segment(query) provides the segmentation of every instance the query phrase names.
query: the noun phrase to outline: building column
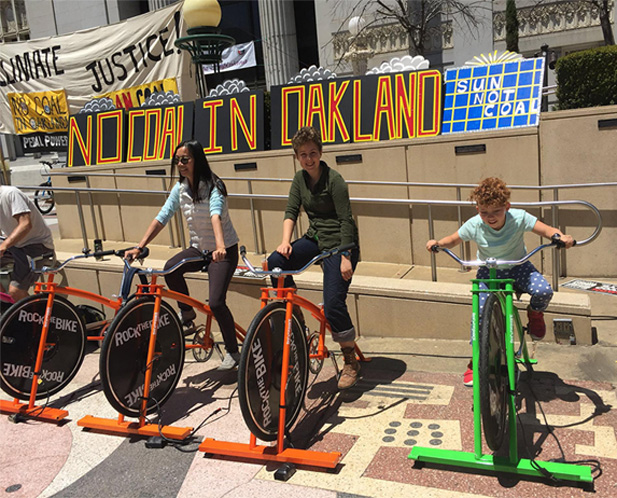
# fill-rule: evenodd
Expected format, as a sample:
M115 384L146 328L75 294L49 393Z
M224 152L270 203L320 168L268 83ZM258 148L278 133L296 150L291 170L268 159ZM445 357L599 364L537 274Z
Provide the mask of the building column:
M268 89L273 85L279 85L287 83L299 70L293 2L286 0L258 0L260 24L264 59L266 82Z

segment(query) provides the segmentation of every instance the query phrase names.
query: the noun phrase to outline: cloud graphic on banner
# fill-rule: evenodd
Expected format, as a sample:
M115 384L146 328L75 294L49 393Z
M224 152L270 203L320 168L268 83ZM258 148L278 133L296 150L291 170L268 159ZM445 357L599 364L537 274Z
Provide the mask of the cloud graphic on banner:
M112 99L105 97L101 98L93 99L86 103L83 108L79 112L79 114L95 113L103 111L113 110L116 108Z

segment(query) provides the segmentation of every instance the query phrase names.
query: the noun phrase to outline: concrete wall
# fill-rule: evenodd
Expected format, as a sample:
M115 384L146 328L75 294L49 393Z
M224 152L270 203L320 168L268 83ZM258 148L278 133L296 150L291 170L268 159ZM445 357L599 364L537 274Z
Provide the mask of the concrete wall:
M544 113L539 127L540 145L540 180L542 184L553 185L563 184L617 182L617 106L608 106L600 108ZM614 241L617 236L617 187L596 187L592 188L560 191L560 200L579 199L587 200L600 209L603 222L603 230L599 238L591 244L568 252L568 273L575 274L613 277L617 275L617 260L614 256ZM590 217L588 212L578 209L566 211L560 218L560 228L573 235L580 240L589 236ZM543 200L553 200L552 192L546 192ZM613 126L603 127L612 122Z
M539 128L525 128L484 133L441 136L429 139L401 140L368 144L326 146L323 159L349 181L357 180L405 182L467 183L471 186L461 189L461 199L467 200L472 186L485 176L499 176L511 185L542 185L616 181L617 127L599 127L598 122L617 119L617 105L595 109L544 113ZM278 180L291 178L299 166L289 150L210 157L211 166L216 173L227 178L231 215L241 240L249 251L270 252L280 244L283 215L289 183ZM408 206L353 202L353 210L360 234L362 261L428 266L430 256L423 247L428 239L428 209L420 203ZM586 247L576 248L567 252L567 275L617 277L617 261L609 256L614 252L611 241L617 229L617 186L560 191L560 199L582 199L597 205L602 211L604 230L599 239ZM95 194L95 213L101 237L136 244L164 201L164 195L122 194ZM457 199L453 188L426 188L398 186L370 186L349 184L351 198ZM74 194L57 194L60 237L79 239L81 234ZM593 219L585 210L576 208L561 213L560 228L583 240L591 234ZM457 209L453 207L432 208L436 238L452 233L459 227ZM248 193L248 182L242 178L271 178L271 182L252 182L252 193L281 195L282 199L254 199L255 227L254 233L249 200L234 197L233 193ZM152 178L115 178L116 188L162 190L161 180ZM539 193L533 190L513 190L512 202L529 202L552 199L552 192ZM136 166L120 166L110 169L119 173L139 173L168 166L159 162ZM551 273L550 252L533 260L545 273ZM484 145L485 152L457 155L457 147ZM94 238L92 219L89 208L83 209L89 241ZM167 229L156 239L159 245L171 244L172 236ZM550 211L529 210L548 223L552 223ZM352 163L340 162L342 155L359 154L360 159ZM93 179L92 185L112 187L111 179ZM474 208L461 209L462 222L474 214ZM111 168L76 168L74 172L107 171ZM539 237L528 235L528 247L536 247ZM54 185L69 185L65 178L53 177ZM304 233L307 226L305 218L299 221L299 234ZM255 169L240 169L239 164L255 163ZM440 266L451 266L444 256L437 260ZM467 254L473 258L476 249L469 245ZM87 196L81 194L82 203L87 207Z
M388 337L445 338L464 340L469 338L471 296L468 284L448 283L361 276L354 276L347 301L352 320L360 336ZM546 341L553 341L552 318L568 318L572 320L578 344L591 344L591 308L588 294L579 293L561 293L555 295L546 314L547 332ZM68 282L72 287L89 289L107 297L117 294L121 277L121 267L113 261L96 263L78 263L67 270ZM262 279L234 278L229 289L227 301L237 323L246 330L259 308L260 287L265 286ZM322 302L322 275L318 268L296 279L300 295L316 303ZM200 273L189 274L187 280L191 297L206 302L208 295L207 275ZM306 323L310 330L319 330L318 321L305 312ZM525 324L524 310L528 303L527 298L517 303ZM113 316L113 311L107 308L106 313L108 317ZM75 304L86 302L71 298ZM213 330L218 331L218 325L214 321Z

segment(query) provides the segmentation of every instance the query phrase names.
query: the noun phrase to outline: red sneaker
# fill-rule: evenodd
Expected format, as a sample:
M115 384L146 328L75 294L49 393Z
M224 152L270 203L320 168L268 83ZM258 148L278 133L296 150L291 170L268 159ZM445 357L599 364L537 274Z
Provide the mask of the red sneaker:
M545 337L546 331L546 326L544 320L543 312L539 311L535 311L528 307L527 310L528 320L529 318L528 327L528 332L532 339L537 341L541 340Z
M464 374L463 384L468 387L472 387L473 385L473 365L471 360L468 365L467 369Z

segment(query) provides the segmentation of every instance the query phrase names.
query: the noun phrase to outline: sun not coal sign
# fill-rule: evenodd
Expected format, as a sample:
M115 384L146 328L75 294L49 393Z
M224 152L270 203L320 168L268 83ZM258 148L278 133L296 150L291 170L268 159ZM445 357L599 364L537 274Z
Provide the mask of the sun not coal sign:
M536 126L539 122L544 71L544 58L533 58L469 67L465 67L447 70L445 77L445 91L443 111L443 126L442 130L443 134L477 131L482 131L527 126Z

